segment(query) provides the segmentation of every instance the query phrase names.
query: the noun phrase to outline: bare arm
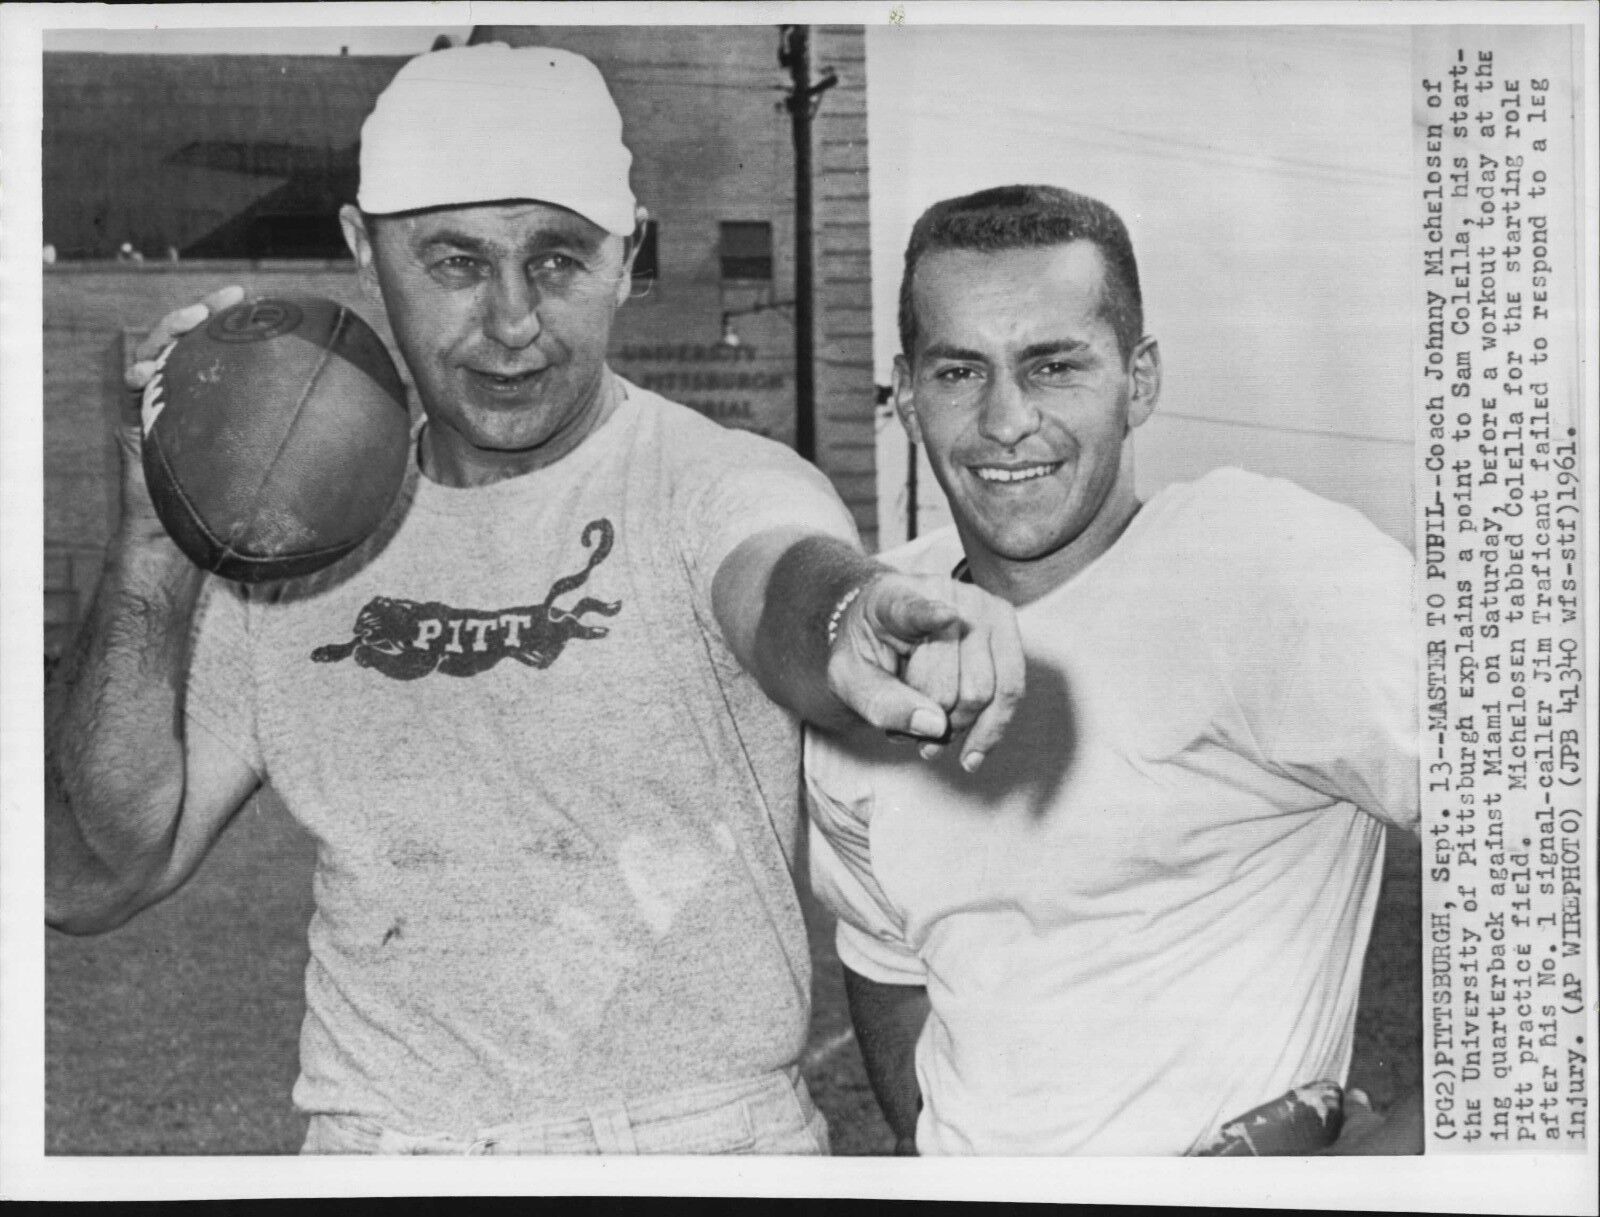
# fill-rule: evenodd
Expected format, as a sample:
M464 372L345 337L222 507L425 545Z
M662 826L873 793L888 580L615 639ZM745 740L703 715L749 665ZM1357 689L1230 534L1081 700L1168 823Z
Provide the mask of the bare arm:
M972 586L891 571L834 538L787 528L763 532L740 545L722 564L713 583L713 604L732 651L772 698L819 728L839 730L865 722L874 727L939 742L965 732L963 763L974 770L1002 735L1023 692L1025 665L1012 607ZM852 591L832 646L828 636L829 619Z
M914 1051L930 1008L925 986L882 984L843 967L848 1005L870 1085L896 1138L896 1154L913 1156L916 1152L916 1128L922 1100L915 1070Z
M131 422L118 439L122 466L121 517L90 611L48 695L46 721L46 851L48 923L69 932L88 933L113 928L141 909L171 893L191 874L221 830L259 784L249 767L205 734L185 732L182 695L187 671L189 630L204 578L167 537L152 508L140 464L139 427ZM194 307L168 316L138 352L148 362L170 336L190 328L197 320ZM149 363L136 364L130 383L141 384L149 375ZM208 299L209 308L225 307L237 290Z

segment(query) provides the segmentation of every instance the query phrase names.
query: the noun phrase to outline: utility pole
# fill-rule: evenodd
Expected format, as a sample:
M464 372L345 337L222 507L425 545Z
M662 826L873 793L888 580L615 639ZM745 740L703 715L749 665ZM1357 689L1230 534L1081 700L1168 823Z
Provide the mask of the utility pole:
M795 443L797 454L812 462L816 458L814 348L814 270L813 266L811 122L819 96L838 82L832 68L814 85L810 78L809 26L787 25L780 27L779 65L790 70L792 87L784 103L791 114L795 162L795 387L796 409Z

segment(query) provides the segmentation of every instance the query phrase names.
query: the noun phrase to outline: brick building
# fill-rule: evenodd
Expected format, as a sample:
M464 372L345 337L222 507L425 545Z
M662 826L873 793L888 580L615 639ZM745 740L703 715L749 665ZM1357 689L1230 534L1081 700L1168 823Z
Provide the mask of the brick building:
M46 649L62 646L93 586L116 513L114 427L126 354L153 319L227 282L254 292L309 292L353 303L388 338L383 319L361 297L337 227L336 208L354 197L360 124L373 100L405 60L390 57L49 54L44 55L43 239L57 254L44 276ZM611 355L616 370L723 423L795 442L795 161L777 27L556 27L479 27L472 38L563 46L591 57L611 84L634 155L633 187L652 220L631 299L618 316ZM812 135L816 460L849 504L869 547L876 533L864 47L858 27L818 27L812 31L813 76L831 68L839 81L816 105Z

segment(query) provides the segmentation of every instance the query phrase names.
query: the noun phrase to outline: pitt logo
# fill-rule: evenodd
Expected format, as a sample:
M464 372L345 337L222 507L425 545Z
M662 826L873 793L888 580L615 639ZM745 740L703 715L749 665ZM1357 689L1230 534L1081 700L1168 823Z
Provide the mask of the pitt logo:
M474 676L508 658L530 667L547 668L557 659L570 639L601 639L609 633L606 627L581 620L585 614L616 616L622 604L584 597L569 610L554 607L555 598L583 586L592 571L610 554L614 529L609 519L590 521L580 536L584 547L595 546L583 571L557 580L541 604L497 610L457 609L443 603L375 597L359 612L350 641L318 647L310 656L317 663L336 663L353 655L358 666L373 669L394 680L414 680L436 671L449 676Z

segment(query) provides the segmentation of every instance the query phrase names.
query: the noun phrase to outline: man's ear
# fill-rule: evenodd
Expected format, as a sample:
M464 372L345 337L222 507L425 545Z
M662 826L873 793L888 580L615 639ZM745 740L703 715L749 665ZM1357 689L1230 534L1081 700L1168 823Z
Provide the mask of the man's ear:
M624 255L622 268L615 294L616 305L619 307L630 298L632 291L633 266L645 238L648 212L643 206L635 206L635 226L632 234L624 242Z
M368 230L365 219L360 210L354 204L347 204L340 208L339 217L344 239L357 265L358 280L365 295L375 303L382 304L382 297L374 260L373 236Z
M911 442L919 445L923 443L920 426L914 404L913 380L909 363L904 354L895 355L892 375L891 390L895 411Z
M1159 397L1162 375L1159 347L1156 338L1146 335L1135 347L1129 361L1132 388L1128 410L1128 426L1130 430L1143 424L1153 413Z

